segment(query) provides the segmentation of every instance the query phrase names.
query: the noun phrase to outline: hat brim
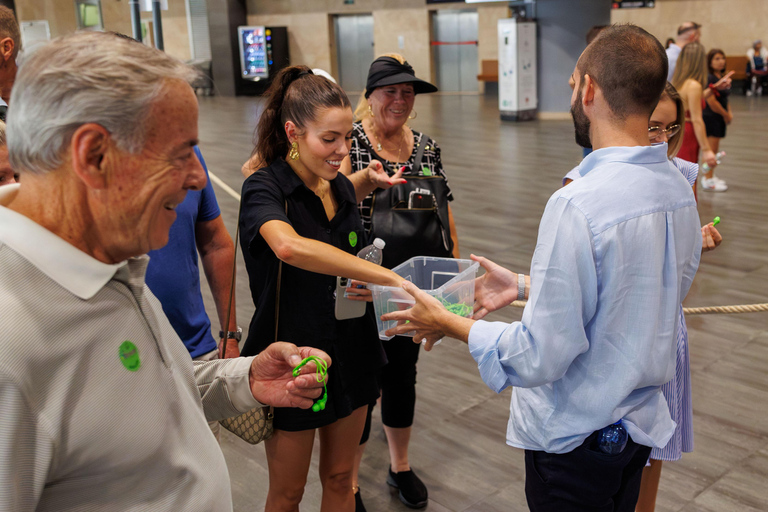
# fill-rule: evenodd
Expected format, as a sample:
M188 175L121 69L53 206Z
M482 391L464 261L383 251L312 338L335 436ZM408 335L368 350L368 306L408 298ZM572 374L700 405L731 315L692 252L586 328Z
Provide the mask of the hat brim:
M374 84L368 92L369 93L376 88L404 83L409 83L413 85L415 95L416 94L431 93L438 91L438 88L432 84L407 73L399 73L397 74L388 76L381 79Z

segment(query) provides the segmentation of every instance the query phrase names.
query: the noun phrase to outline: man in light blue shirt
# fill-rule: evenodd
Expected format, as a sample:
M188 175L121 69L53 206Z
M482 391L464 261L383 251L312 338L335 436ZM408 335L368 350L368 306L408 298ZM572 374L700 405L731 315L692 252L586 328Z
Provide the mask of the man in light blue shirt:
M573 116L578 144L596 148L580 165L582 178L552 195L542 216L529 282L519 280L519 276L481 259L488 272L475 283L479 317L526 295L529 299L521 321L510 324L477 321L450 314L436 300L407 283L403 287L417 299L412 309L383 316L387 319L410 320L387 334L415 331L414 341L426 339L427 349L444 334L466 341L487 386L497 392L514 385L506 443L526 450L526 494L532 511L604 510L634 511L641 475L651 447L664 447L676 428L659 387L673 376L675 365L675 338L680 304L687 293L699 263L701 237L695 200L686 179L667 161L666 145L650 147L647 124L666 82L667 66L663 48L653 36L635 26L614 26L604 31L583 53L571 78ZM599 431L618 421L630 438L611 455L600 448Z

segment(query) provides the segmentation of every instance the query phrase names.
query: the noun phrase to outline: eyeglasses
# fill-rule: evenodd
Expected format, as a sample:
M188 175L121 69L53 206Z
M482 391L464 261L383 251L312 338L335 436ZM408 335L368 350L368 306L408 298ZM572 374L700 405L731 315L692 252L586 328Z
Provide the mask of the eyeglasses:
M649 139L653 140L660 138L664 133L668 139L680 132L681 126L680 124L675 124L669 126L665 129L658 126L656 127L649 127L648 130Z

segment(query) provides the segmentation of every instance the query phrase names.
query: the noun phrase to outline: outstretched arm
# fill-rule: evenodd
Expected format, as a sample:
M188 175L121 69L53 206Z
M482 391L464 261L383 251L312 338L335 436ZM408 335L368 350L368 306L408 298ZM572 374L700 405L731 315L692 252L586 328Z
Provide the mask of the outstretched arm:
M316 380L314 362L302 368L301 374L294 378L292 371L305 357L312 356L321 357L329 366L332 360L325 352L309 347L297 347L291 343L277 342L270 345L255 357L243 357L224 360L202 361L193 361L196 382L200 392L206 419L210 422L233 416L263 405L270 405L278 407L287 407L310 408L314 399L321 395L323 383Z
M259 232L275 254L280 260L292 266L316 273L341 276L381 285L394 286L399 286L403 279L392 271L383 267L364 260L328 244L298 235L291 225L278 219L264 223Z
M356 199L358 203L378 188L386 189L398 184L406 183L402 176L404 167L391 176L388 176L381 163L377 160L373 160L366 169L358 172L352 172L351 160L348 155L342 162L340 172L348 177L355 190Z
M519 275L485 258L474 255L469 256L486 270L485 274L475 280L475 292L474 319L478 320L490 313L508 305L518 298L518 283ZM530 276L525 276L525 298L529 296L530 284Z
M548 205L542 220L532 266L530 298L521 322L509 324L499 322L491 323L462 318L445 311L433 297L414 289L410 283L404 283L403 288L414 297L416 305L411 309L383 315L382 320L396 320L400 324L386 332L389 335L415 331L414 341L419 342L425 337L427 348L445 334L468 342L471 354L477 363L483 379L490 388L498 392L509 386L533 387L552 382L562 377L575 359L589 347L584 325L595 313L597 301L597 281L591 235L586 219L566 201L558 201L555 197Z

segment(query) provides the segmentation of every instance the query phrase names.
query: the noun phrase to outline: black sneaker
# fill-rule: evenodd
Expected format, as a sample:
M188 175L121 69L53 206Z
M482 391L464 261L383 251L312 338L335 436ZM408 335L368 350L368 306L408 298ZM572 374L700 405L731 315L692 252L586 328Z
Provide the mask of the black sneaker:
M360 488L358 487L354 494L355 504L355 512L367 512L362 500L360 492Z
M428 491L424 484L412 470L397 473L393 473L390 466L387 482L390 486L394 487L399 490L399 496L401 501L407 506L411 508L418 509L426 507L428 503Z

